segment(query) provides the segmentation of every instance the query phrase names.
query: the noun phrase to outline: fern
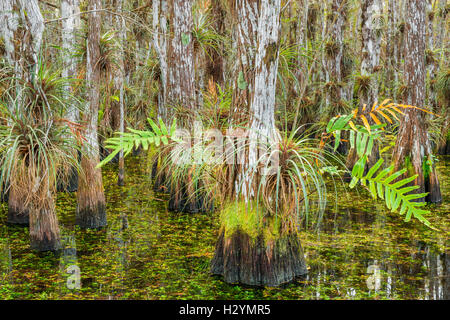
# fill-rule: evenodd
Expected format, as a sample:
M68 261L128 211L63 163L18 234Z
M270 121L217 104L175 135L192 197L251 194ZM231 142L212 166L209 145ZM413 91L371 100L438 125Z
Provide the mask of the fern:
M394 183L394 181L408 171L405 169L393 173L394 166L379 171L384 160L380 159L368 172L366 176L363 176L368 157L372 153L375 140L380 140L383 134L386 123L382 123L377 116L380 116L392 124L393 122L391 117L400 122L398 115L404 113L399 109L417 109L424 112L431 113L425 109L419 108L414 106L391 103L388 98L380 104L375 103L370 110L369 115L376 124L371 126L367 118L364 114L358 114L359 109L354 109L351 115L337 116L330 120L326 129L326 133L323 137L321 143L321 147L324 147L326 141L333 135L335 139L334 149L336 151L341 141L341 131L349 131L351 148L355 149L357 154L358 158L351 172L352 180L350 184L350 188L354 188L359 182L368 189L374 199L380 198L385 200L387 208L394 212L399 211L401 215L406 214L405 221L410 221L413 216L421 222L431 228L436 230L423 215L431 212L419 208L427 204L426 203L413 201L426 197L427 193L415 194L411 194L412 191L417 190L420 186L405 186L413 181L419 176L417 175L407 178ZM359 125L355 120L361 120L362 125ZM367 106L364 106L362 110L364 112Z
M116 132L114 137L110 138L105 141L105 148L112 149L111 153L102 161L96 166L99 168L110 162L122 149L125 157L135 148L142 146L144 150L148 150L149 146L154 145L158 148L161 144L168 145L170 141L178 141L175 136L176 124L176 119L174 119L171 126L167 127L161 119L159 119L159 126L148 117L148 122L151 126L151 130L137 130L130 128L126 128L131 132Z
M394 212L399 212L400 216L406 214L405 221L410 222L412 215L421 222L432 229L436 230L424 216L431 211L421 209L427 202L418 202L414 201L425 197L428 193L415 194L410 192L418 189L420 186L405 186L415 180L419 175L416 175L394 182L398 178L408 171L405 169L389 174L394 170L393 166L380 170L384 160L380 159L368 172L364 177L363 175L365 162L368 156L363 156L354 167L352 173L353 178L350 184L350 188L354 188L359 182L369 190L374 199L380 198L384 200L388 209Z

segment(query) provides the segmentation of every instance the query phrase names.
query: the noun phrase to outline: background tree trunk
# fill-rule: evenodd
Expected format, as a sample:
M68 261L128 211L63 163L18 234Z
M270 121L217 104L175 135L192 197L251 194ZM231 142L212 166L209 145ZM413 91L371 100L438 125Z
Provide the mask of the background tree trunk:
M381 17L382 11L382 4L381 0L363 0L361 3L361 22L362 50L361 55L362 59L361 64L359 86L358 97L359 95L359 112L365 114L370 124L374 124L373 120L368 115L374 103L378 102L379 87L379 83L377 75L380 63L381 47L381 34L378 22ZM366 164L366 171L376 163L379 158L378 143L375 143L373 150ZM358 159L355 149L350 149L347 157L346 166L350 172Z
M428 138L424 116L422 111L415 109L406 109L404 118L401 123L397 139L397 142L393 152L393 161L396 170L406 166L408 170L408 176L418 173L418 178L413 182L420 187L416 193L430 192L425 201L432 202L438 202L442 201L439 183L437 177L429 139ZM421 107L425 106L425 77L426 73L425 64L426 33L425 32L426 25L425 20L425 1L421 0L407 0L407 5L405 39L405 64L404 69L405 83L407 86L404 99L406 104Z
M119 15L114 15L114 19L117 32L116 34L118 39L119 45L119 56L116 68L114 74L114 86L115 92L119 92L119 132L124 132L125 128L125 112L124 89L125 72L124 65L124 49L126 37L125 36L125 22L124 18ZM124 153L122 149L119 154L119 160L118 183L119 186L123 186L125 183ZM123 0L114 0L114 7L118 13L123 14L122 10L123 8Z
M61 38L62 44L62 57L63 63L62 76L63 78L74 79L77 75L77 62L73 54L76 50L77 41L76 36L76 32L81 28L81 23L79 4L79 0L61 0L61 6L60 6L62 30ZM78 173L76 168L71 168L71 174L68 183L60 184L58 189L61 191L75 192L78 187ZM79 109L74 105L69 105L67 109L66 117L70 122L79 123ZM73 94L75 94L71 85L67 85L66 92ZM74 151L74 157L78 157L78 152ZM72 137L68 137L69 140Z
M158 112L157 110L158 117L161 117L166 124L169 124L168 120L167 99L167 80L168 76L167 53L167 4L167 0L157 0L153 2L153 27L154 31L153 40L153 45L158 55L160 71L159 82L160 91L158 93Z
M171 0L169 8L170 18L170 36L168 50L168 72L167 95L167 102L170 106L177 107L181 107L187 110L192 110L196 108L195 78L194 59L194 44L191 33L193 28L192 5L192 1L175 0Z
M99 228L107 225L105 196L104 193L101 169L97 169L96 166L99 162L98 123L98 114L100 98L99 86L100 84L100 70L98 62L100 55L100 32L101 20L100 13L93 10L101 10L101 0L89 0L88 10L95 12L89 13L88 22L87 55L86 77L88 92L88 103L85 110L83 119L87 126L85 136L87 140L83 146L83 154L81 160L81 165L84 175L79 177L79 185L77 195L77 204L76 223L82 228Z

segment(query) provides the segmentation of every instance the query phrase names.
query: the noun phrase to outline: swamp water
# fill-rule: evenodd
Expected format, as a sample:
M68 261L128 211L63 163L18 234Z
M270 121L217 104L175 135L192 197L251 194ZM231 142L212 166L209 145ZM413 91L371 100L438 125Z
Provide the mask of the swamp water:
M107 198L108 228L100 231L82 231L73 226L76 205L75 194L59 193L57 204L64 249L59 256L49 253L34 253L29 248L28 228L5 225L7 204L0 207L0 299L450 299L450 248L449 244L450 220L450 158L446 157L437 162L444 202L439 206L431 206L433 215L428 217L432 224L443 231L436 232L415 221L406 224L399 215L388 212L380 201L373 201L365 190L346 192L338 189L338 207L333 204L334 191L330 191L330 206L325 214L319 232L302 232L301 238L310 274L305 278L279 288L250 288L228 284L209 274L209 264L213 255L219 227L218 214L183 214L166 212L167 196L153 193L145 168L145 162L132 158L126 160L126 187L117 187L117 167L111 164L104 169L105 194Z

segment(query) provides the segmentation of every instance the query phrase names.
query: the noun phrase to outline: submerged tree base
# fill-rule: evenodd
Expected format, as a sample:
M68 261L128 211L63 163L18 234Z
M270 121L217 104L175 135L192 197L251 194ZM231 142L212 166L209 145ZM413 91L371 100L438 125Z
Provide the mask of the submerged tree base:
M191 195L184 193L180 196L175 193L171 193L168 205L168 210L173 212L196 213L204 213L213 211L214 208L212 200L206 195Z
M236 230L231 236L226 236L226 232L223 228L217 243L214 257L211 263L211 273L217 275L223 276L225 282L233 284L242 284L254 286L268 286L273 287L288 283L299 277L307 274L307 270L306 263L301 245L297 235L293 234L286 235L269 241L264 239L263 234L254 239L240 229Z
M7 223L11 224L15 224L27 226L29 225L29 210L24 207L24 200L18 198L18 193L11 189L10 188L8 200L8 204Z
M78 173L76 169L77 168L72 168L67 182L58 182L57 189L58 192L67 192L72 193L77 191L78 189Z
M30 246L32 250L43 252L50 251L59 251L61 248L61 244L59 239L49 239L46 237L42 238L44 239L39 239L31 237L30 242Z
M95 206L87 208L81 209L77 209L76 219L76 223L80 228L85 229L96 229L101 228L107 226L107 220L106 207L104 202L99 201Z
M27 210L22 210L18 208L9 206L7 216L7 223L12 224L16 224L26 226L30 225L29 224L29 214Z

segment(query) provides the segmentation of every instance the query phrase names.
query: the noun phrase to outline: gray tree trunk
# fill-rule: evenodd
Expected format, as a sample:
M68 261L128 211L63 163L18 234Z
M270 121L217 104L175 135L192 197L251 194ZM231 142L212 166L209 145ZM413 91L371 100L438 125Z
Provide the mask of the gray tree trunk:
M169 8L170 18L170 38L168 44L168 66L167 103L173 107L179 107L194 111L196 107L195 79L194 56L194 45L191 32L193 27L192 6L192 1L176 0L171 0Z
M87 56L86 74L88 101L83 119L87 126L85 136L87 140L83 145L82 149L83 153L81 161L81 165L84 175L79 175L79 185L77 195L77 204L76 223L82 228L97 228L106 226L107 222L106 215L106 207L101 170L96 167L99 162L98 121L98 113L100 101L100 70L98 62L100 57L100 41L101 19L100 13L97 11L101 9L101 0L89 0L88 10L93 12L89 13L88 21Z
M167 11L168 9L166 0L157 0L153 2L153 21L152 23L154 32L153 39L153 44L158 56L160 66L159 87L160 89L158 93L158 117L161 117L167 124L168 117L168 113L166 104L167 100L167 79L168 75L167 54Z
M439 183L436 173L426 126L424 113L416 109L406 109L405 114L400 126L396 144L393 153L393 161L396 169L403 168L406 164L409 174L413 173L418 175L414 183L420 187L416 192L420 193L429 192L426 200L430 202L438 202L442 201ZM419 107L424 107L426 90L425 85L426 68L425 63L426 33L426 25L425 16L426 12L425 1L421 0L407 0L406 9L405 51L404 80L407 87L404 99L404 103Z

